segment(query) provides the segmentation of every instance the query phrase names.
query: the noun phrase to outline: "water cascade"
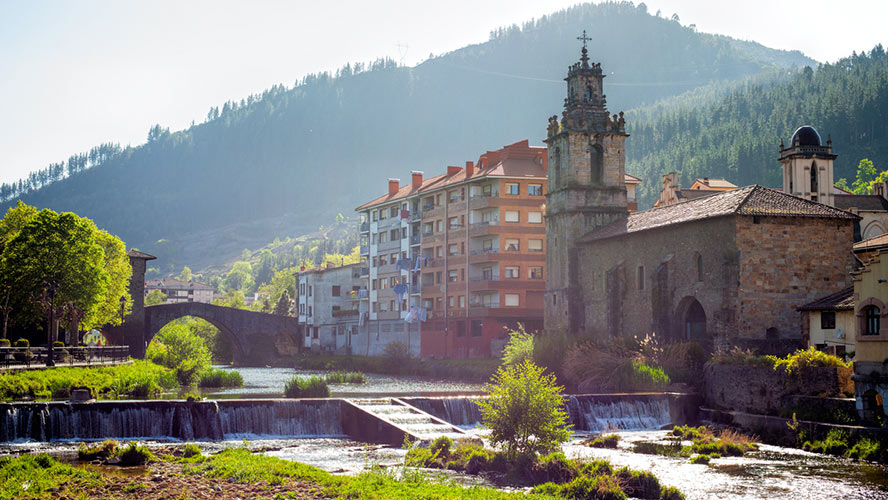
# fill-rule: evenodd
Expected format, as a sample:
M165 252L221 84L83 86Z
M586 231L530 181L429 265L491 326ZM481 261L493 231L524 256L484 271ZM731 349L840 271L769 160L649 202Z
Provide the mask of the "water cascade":
M400 398L400 400L423 411L452 424L458 426L475 426L481 423L481 415L477 403L481 398L473 397L457 397L429 398L412 397L408 398Z
M571 423L575 430L583 430L597 432L602 432L610 430L643 430L658 429L671 423L676 423L670 411L670 399L659 395L579 395L566 398L567 409Z

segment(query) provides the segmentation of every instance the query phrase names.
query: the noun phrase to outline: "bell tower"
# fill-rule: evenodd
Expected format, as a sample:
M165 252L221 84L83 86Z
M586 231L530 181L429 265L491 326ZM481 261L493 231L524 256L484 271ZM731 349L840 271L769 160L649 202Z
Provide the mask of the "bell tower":
M821 137L817 130L811 126L802 126L795 131L792 137L790 146L786 149L781 138L779 160L783 167L783 192L832 206L836 204L833 190L834 180L833 164L838 155L833 154L830 138L824 146Z
M625 165L625 123L622 113L610 115L607 109L600 63L589 63L586 43L589 39L584 32L578 39L583 41L580 60L568 68L567 91L560 124L557 115L550 117L545 142L548 147L548 184L546 198L546 266L545 331L578 334L585 330L585 311L576 243L579 238L597 228L628 216L627 194L624 181Z

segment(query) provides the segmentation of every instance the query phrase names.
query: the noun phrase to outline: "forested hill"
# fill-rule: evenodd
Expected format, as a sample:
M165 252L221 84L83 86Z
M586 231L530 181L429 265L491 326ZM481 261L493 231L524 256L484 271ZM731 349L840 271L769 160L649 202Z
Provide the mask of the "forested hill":
M309 75L291 89L280 85L255 96L210 110L207 121L176 133L154 126L145 145L123 149L108 144L37 173L23 183L3 187L7 203L19 197L29 204L80 213L142 250L176 255L175 259L199 268L209 262L194 262L192 251L198 246L212 258L223 252L264 245L274 237L310 230L386 190L386 177L407 178L410 170L423 170L429 175L442 171L447 164L461 164L485 151L526 138L539 145L544 135L546 118L561 111L566 69L580 57L577 36L587 29L591 59L602 62L610 109L615 112L645 105L710 83L733 81L773 69L815 63L797 52L774 51L753 43L700 33L672 19L663 19L629 3L577 6L525 24L493 31L490 41L430 59L414 68L398 67L390 61L346 66L336 74ZM279 233L282 219L290 221L288 233Z
M661 187L660 176L669 171L679 172L680 184L687 187L698 177L724 177L738 185L760 184L776 187L782 186L782 173L777 158L781 138L787 145L796 127L809 124L816 127L825 140L831 136L834 150L839 156L835 163L835 180L841 178L854 179L859 161L864 158L874 161L878 171L888 169L888 68L888 57L880 45L867 54L856 54L832 64L821 65L816 71L808 68L786 81L769 83L757 81L736 89L715 100L678 99L674 105L658 106L655 111L641 110L631 113L627 119L627 130L631 135L627 147L627 170L643 178L640 205L647 207L655 201Z

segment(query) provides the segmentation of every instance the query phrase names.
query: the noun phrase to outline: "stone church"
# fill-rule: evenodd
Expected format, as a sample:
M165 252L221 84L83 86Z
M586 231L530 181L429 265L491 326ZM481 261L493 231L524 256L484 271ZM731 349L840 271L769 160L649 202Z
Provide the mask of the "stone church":
M699 340L713 347L736 345L774 351L792 349L802 340L798 306L850 284L851 253L856 215L810 199L755 185L629 214L624 179L626 131L622 113L611 115L607 109L600 64L590 63L585 43L578 63L569 67L563 117L551 116L548 127L548 190L546 197L547 272L545 302L545 331L599 339L621 336L643 336L651 331L672 340Z

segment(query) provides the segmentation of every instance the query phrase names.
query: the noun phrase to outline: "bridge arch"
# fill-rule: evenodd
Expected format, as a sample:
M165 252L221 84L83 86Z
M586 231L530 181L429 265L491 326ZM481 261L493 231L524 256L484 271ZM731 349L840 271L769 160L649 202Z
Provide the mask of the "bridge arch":
M149 343L163 326L176 319L188 316L204 319L217 328L231 339L234 349L235 363L268 365L277 354L275 339L281 335L295 335L297 331L296 317L282 316L196 302L184 302L172 304L164 304L145 307L144 338L145 344Z

